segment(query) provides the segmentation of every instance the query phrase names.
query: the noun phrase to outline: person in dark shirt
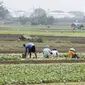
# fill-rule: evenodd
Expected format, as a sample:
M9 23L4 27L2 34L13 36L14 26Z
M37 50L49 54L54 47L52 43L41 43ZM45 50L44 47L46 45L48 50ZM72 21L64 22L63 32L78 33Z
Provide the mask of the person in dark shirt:
M29 54L29 58L31 58L31 53L34 53L35 54L35 58L37 58L36 49L34 44L32 43L26 43L28 44L23 44L23 45L25 48L25 54L26 58L28 53Z

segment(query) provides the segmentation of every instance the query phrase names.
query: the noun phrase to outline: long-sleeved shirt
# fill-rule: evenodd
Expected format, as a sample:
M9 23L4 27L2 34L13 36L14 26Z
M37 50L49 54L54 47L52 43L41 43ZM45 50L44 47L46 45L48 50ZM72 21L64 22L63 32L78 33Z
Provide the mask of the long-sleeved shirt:
M74 56L72 55L76 53L73 51L68 51L68 56L70 57Z
M44 48L43 51L43 53L44 57L49 56L51 52L52 51L48 48Z

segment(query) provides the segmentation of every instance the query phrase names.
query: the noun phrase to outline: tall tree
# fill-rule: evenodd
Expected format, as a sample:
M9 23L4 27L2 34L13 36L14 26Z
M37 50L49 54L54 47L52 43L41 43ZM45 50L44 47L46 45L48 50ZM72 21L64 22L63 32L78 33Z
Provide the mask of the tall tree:
M8 9L5 9L7 8L3 6L3 2L0 2L0 17L1 19L5 19L10 13L9 13Z
M47 25L52 25L55 21L55 19L51 16L52 17L48 17L47 20Z
M45 10L44 10L40 8L36 9L35 9L33 13L32 13L30 17L31 23L32 24L37 25L41 24L42 25L46 23L47 21L47 16Z
M25 15L21 16L18 18L19 22L23 25L28 23L27 22L29 21L29 18L24 16Z

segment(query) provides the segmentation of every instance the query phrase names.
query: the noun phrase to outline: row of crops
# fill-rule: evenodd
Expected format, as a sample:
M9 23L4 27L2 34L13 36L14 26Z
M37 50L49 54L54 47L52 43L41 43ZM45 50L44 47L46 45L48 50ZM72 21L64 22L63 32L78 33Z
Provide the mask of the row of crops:
M12 64L8 65L0 64L0 85L4 85L5 84L9 85L14 84L18 85L18 84L22 85L31 84L36 84L40 83L38 84L45 83L60 82L84 82L85 80L85 63L83 64Z
M22 59L22 55L18 54L19 55L15 54L0 54L0 60L21 60Z
M0 60L21 60L26 58L23 58L22 54L0 54ZM61 53L60 52L59 57L55 57L51 56L48 58L47 59L50 60L48 59L53 60L60 60L65 59L63 60L68 59L72 59L70 58L65 54L67 53ZM38 53L37 56L38 54L38 58L36 59L45 60L46 60L46 58L44 58L42 53ZM85 59L85 53L77 53L80 58L81 59ZM31 60L32 59L34 58L33 55L34 56L33 54ZM29 56L28 55L28 57L29 57Z
M65 63L67 64L63 63L54 64L50 63L52 64L32 64L26 63L28 64L0 64L0 85L22 85L35 84L50 83L57 83L64 82L62 83L73 82L85 82L85 63ZM22 55L23 54L0 54L0 60L16 60L14 61L19 60L23 60ZM51 55L49 59L42 58L42 53L39 53L38 56L39 61L40 59L43 60L43 59L46 60L54 60L67 59L67 57L63 56L66 54L61 53L59 56L59 58L53 57ZM78 53L79 56L81 56L80 59L84 59L85 58L85 54L83 53ZM32 57L31 59L33 59ZM69 57L68 59L70 59Z

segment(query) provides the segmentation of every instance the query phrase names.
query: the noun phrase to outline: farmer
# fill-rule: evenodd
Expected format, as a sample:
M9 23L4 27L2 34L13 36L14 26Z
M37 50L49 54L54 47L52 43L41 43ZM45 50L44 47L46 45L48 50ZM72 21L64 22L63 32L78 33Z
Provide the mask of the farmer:
M74 48L70 48L68 52L68 56L72 58L79 58L79 57L76 53L76 52Z
M43 55L45 58L49 58L50 54L52 53L48 45L47 44L43 50Z
M34 44L32 43L26 43L28 44L23 44L23 45L25 48L25 57L26 55L26 58L28 53L30 57L28 58L31 58L31 53L34 53L35 54L35 58L37 58L36 49Z
M56 49L52 49L51 53L52 51L52 56L59 57L59 54L57 50Z

